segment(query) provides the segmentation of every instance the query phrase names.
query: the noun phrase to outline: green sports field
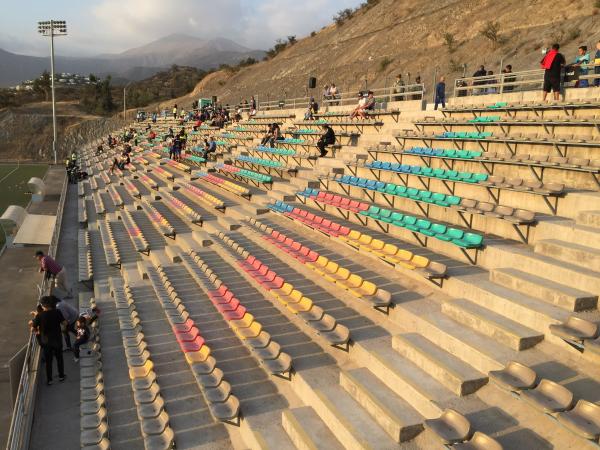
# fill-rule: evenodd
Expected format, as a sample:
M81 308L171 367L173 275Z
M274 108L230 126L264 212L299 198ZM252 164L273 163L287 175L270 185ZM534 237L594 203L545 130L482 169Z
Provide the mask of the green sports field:
M9 205L19 205L25 207L31 199L31 195L27 193L27 181L32 177L36 177L43 178L47 170L47 165L38 164L32 165L0 164L0 217ZM0 249L4 244L4 233L0 231Z

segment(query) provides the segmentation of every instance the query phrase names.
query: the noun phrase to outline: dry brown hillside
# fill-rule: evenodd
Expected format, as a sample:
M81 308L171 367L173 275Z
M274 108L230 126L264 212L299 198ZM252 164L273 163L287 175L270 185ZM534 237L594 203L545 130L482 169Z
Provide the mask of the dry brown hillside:
M560 41L568 61L573 58L578 44L587 43L591 48L598 41L600 16L593 0L381 0L375 7L358 13L341 26L332 24L318 32L315 36L302 39L272 59L246 68L234 74L220 71L203 80L188 99L217 94L224 103L234 103L255 93L262 100L305 95L308 76L318 77L318 88L315 94L319 95L323 84L334 81L342 90L356 90L365 86L365 77L369 87L381 87L391 84L397 73L410 74L413 81L416 74L421 74L430 91L435 67L452 83L454 78L462 74L461 66L467 63L467 74L471 75L480 63L497 74L501 60L512 65L515 71L537 68L541 55L541 49L555 41ZM494 43L482 35L482 31L491 20L498 23L498 42ZM446 43L447 39L456 41L451 50Z

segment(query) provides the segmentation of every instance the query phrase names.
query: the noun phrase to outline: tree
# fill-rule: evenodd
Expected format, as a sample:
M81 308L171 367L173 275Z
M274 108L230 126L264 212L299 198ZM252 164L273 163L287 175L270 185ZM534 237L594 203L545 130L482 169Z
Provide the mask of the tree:
M94 74L90 73L88 78L91 83L95 83L99 80L98 79Z
M34 80L33 87L34 92L39 93L43 93L45 97L45 101L48 101L51 88L51 80L50 75L48 71L44 71L40 77Z
M112 96L111 87L111 77L112 76L108 75L103 82L100 83L100 92L101 106L104 113L111 112L114 108L114 104Z
M290 45L294 45L297 41L296 36L294 35L287 37L289 46Z

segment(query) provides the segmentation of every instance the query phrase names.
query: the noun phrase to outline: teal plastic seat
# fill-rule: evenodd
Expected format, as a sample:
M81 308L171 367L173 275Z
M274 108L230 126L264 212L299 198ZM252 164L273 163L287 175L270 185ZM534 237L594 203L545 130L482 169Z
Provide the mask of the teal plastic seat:
M445 235L447 229L446 225L433 223L430 229L430 230L436 237L437 238L439 234L440 235Z
M447 178L454 181L461 181L461 179L458 175L458 172L453 170L449 170L447 171L446 172Z
M429 220L423 219L418 219L415 225L419 230L420 231L427 230L431 227L431 223Z
M419 194L419 200L430 203L433 203L432 196L432 192L428 191L420 191Z
M458 178L462 181L468 182L472 182L471 180L473 174L470 172L459 172L458 174Z
M410 198L414 199L418 199L419 197L420 190L415 188L408 188L406 192L407 196Z
M442 236L437 235L436 237L442 240L449 242L453 241L460 240L462 239L464 235L464 231L454 228L449 228L445 231L447 232Z
M450 149L445 149L444 152L443 156L446 157L455 157L456 155L456 150Z
M454 206L458 205L461 203L462 199L461 197L455 196L446 196L445 203L446 201L447 205Z
M395 189L394 194L399 196L403 196L403 197L407 196L407 193L408 189L406 186L402 186L398 185Z
M432 176L433 172L433 168L427 167L425 167L421 169L421 173L419 173L423 176L428 176L428 177Z
M448 177L446 173L446 170L441 168L435 168L433 172L433 176L440 179L447 179Z
M402 213L395 212L391 215L390 219L391 218L393 224L399 226L403 226L403 225L402 221L404 216Z
M467 150L459 150L456 152L456 156L457 158L466 159L470 159L471 157L471 153Z
M464 233L463 239L453 239L452 242L457 245L464 248L477 248L481 246L483 241L483 236L478 234L472 233Z
M369 216L375 218L377 218L380 212L380 208L376 206L372 205L371 205L368 210L364 211L361 211L360 214Z
M484 181L487 181L488 177L489 177L488 174L480 173L473 173L471 178L472 182L477 183Z
M416 227L416 221L417 221L416 217L412 216L405 215L402 220L404 227L412 231L418 231L418 227Z
M436 204L440 206L448 206L448 204L446 201L446 195L442 193L433 193L430 200L431 202Z
M385 188L385 190L384 192L391 195L395 195L398 188L402 187L403 186L398 186L392 183L388 183Z
M379 220L383 221L387 223L392 223L391 214L392 216L392 211L385 209L381 209L379 215Z

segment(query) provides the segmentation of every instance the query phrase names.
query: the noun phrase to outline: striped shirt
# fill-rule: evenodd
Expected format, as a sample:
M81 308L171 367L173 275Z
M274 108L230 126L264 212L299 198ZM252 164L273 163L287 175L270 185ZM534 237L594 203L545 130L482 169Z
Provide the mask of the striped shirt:
M44 271L54 275L56 275L62 270L62 266L49 256L45 255L41 260L41 267L42 271Z

